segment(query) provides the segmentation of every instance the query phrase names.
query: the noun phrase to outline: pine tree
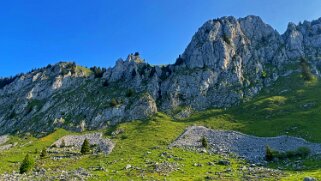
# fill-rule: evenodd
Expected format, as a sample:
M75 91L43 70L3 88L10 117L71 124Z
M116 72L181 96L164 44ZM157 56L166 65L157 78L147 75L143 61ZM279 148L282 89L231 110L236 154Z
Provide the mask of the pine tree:
M40 158L45 158L47 156L47 152L46 148L43 148L40 154Z
M208 143L207 139L203 136L201 140L202 144L202 145L204 148L208 148Z
M81 154L88 154L90 151L90 145L88 140L86 139L85 139L82 145L81 149L80 153L81 151Z
M306 59L302 57L300 61L300 63L302 71L302 76L305 81L309 81L313 80L313 76L314 77L309 66L307 59Z
M27 172L31 170L34 166L34 160L28 155L30 154L27 154L24 159L20 167L20 174L26 173Z

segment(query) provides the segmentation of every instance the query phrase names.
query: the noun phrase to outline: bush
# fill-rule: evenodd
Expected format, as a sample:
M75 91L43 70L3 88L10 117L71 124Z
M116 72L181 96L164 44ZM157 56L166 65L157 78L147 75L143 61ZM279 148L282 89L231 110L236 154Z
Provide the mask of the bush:
M139 56L141 54L139 52L135 52L134 55L135 56Z
M94 66L95 67L91 67L90 70L93 71L95 79L96 78L101 78L106 71L106 68L102 68Z
M130 97L134 94L134 90L132 89L128 89L126 92L126 97Z
M297 149L293 151L281 152L273 150L268 146L266 146L266 150L265 159L268 161L273 161L274 158L281 159L279 160L289 159L297 157L301 157L302 158L307 157L310 153L311 152L309 148L305 147L300 147Z
M261 75L261 79L262 77L263 79L267 77L267 73L264 71L262 71Z
M103 86L106 87L110 86L109 85L109 83L107 79L103 82Z
M116 107L119 103L118 102L115 98L113 98L110 103L110 104L112 107Z
M302 157L307 157L311 152L309 148L305 147L299 147L296 151L296 155Z
M231 41L229 37L225 34L223 36L223 40L228 44L230 45L231 43Z
M308 62L305 58L301 58L300 63L302 71L302 76L305 81L309 81L313 80L313 74L311 72Z
M31 170L34 166L34 160L28 155L30 154L27 154L24 159L20 167L20 174L26 173L27 172Z
M134 78L137 74L136 70L133 70L131 74L132 77Z
M43 148L40 154L40 158L45 158L47 156L47 152L46 148Z
M208 148L208 143L207 139L203 136L201 140L202 144L202 145L204 148Z
M15 112L16 111L12 111L9 115L8 118L11 119L15 118L17 115Z
M121 135L121 139L123 140L128 138L128 136L126 135Z
M273 157L273 152L271 148L267 145L266 148L265 155L265 159L268 161L272 161L274 156Z
M86 139L85 139L82 145L81 150L80 149L81 154L88 154L90 151L90 144L88 140Z
M23 74L16 74L18 75L11 77L13 76L6 78L0 78L0 89L1 89L7 85L11 84L13 82Z
M175 65L182 65L184 62L184 60L181 56L180 54L179 56L176 60Z

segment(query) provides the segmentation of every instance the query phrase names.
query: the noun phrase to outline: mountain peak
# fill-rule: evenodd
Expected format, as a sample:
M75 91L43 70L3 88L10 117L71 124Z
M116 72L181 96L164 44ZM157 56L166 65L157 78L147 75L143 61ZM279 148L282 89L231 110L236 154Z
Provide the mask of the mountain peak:
M296 65L301 57L305 57L312 73L318 76L320 71L321 43L321 28L319 20L304 23L299 25L289 24L287 32L281 35L257 16L249 16L237 19L231 16L227 16L218 19L207 21L195 34L184 52L177 60L175 64L166 66L151 66L142 59L138 52L129 55L126 60L120 59L113 68L103 71L87 69L70 62L61 62L31 72L14 79L0 81L0 101L0 124L3 128L0 133L14 132L18 127L23 131L34 130L38 131L51 130L56 127L61 127L78 130L80 124L90 129L100 128L120 122L136 119L143 119L155 113L159 110L170 113L177 108L185 108L180 115L186 117L194 110L206 109L212 107L228 107L249 99L258 94L264 87L269 86L281 76L288 75L297 70L289 70L288 65ZM44 123L40 126L36 125L25 127L32 120L38 120L33 123Z

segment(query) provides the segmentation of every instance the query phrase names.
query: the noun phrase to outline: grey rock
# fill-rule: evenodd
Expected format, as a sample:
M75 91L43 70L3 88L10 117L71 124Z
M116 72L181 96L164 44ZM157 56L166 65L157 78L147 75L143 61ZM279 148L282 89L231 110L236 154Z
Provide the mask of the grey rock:
M265 87L270 86L281 76L285 77L298 72L298 68L291 68L287 65L296 65L300 57L306 57L313 73L320 77L321 65L321 19L310 22L306 21L297 25L290 23L286 32L281 35L269 25L265 23L258 16L248 16L243 18L224 17L207 21L195 34L183 53L177 60L175 64L160 66L150 65L137 54L130 54L125 60L119 59L114 67L110 68L104 73L102 78L97 78L85 69L70 63L62 62L17 76L13 82L0 89L0 134L23 132L35 132L39 136L43 135L42 132L50 132L59 127L75 131L80 131L100 129L126 121L138 119L145 119L159 111L171 113L178 108L188 108L174 115L177 119L187 118L193 110L197 111L209 108L226 108L250 99L256 95ZM131 97L126 97L126 89L135 91ZM114 106L109 105L113 99L117 99L118 104Z
M316 181L316 179L312 177L306 177L302 180L305 181Z
M62 142L64 142L65 146L68 147L76 147L77 150L80 150L80 148L82 145L85 139L87 139L91 145L97 145L100 149L102 151L107 154L110 154L112 151L115 145L110 139L104 138L102 137L102 133L91 133L93 134L77 135L68 135L61 138L52 144L53 145L57 145L55 146L61 147Z
M233 131L229 131L213 130L206 128L202 126L193 126L188 128L187 128L185 132L175 141L169 146L171 147L176 146L174 147L193 148L199 150L203 150L200 140L203 136L207 138L209 147L207 152L214 153L218 153L223 155L227 155L234 154L249 161L253 163L260 163L264 161L265 156L266 146L268 145L274 150L282 152L291 151L295 150L300 147L306 147L310 149L312 155L321 155L321 144L307 142L305 139L288 136L268 137L260 137L252 136ZM229 163L224 160L220 160L217 164L222 164Z

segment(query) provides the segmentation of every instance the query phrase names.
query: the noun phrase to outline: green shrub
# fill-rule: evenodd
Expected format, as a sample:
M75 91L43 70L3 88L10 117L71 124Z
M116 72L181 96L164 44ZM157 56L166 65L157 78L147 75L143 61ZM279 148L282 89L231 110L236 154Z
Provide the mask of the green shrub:
M264 71L262 71L261 78L266 78L267 77L267 73Z
M305 147L299 147L296 151L296 155L302 157L307 157L311 152L309 148Z
M47 152L46 148L43 148L40 154L40 158L45 158L47 156Z
M0 78L0 89L1 89L7 85L8 85L14 81L15 81L16 78L18 78L18 74L17 76L6 78Z
M89 148L93 149L97 147L99 145L95 144L93 144L89 146L91 147Z
M86 139L85 139L82 145L81 150L80 149L81 154L88 154L90 151L90 144L88 140Z
M268 161L272 161L273 159L274 158L272 149L267 145L266 148L265 155L265 159Z
M308 156L310 153L311 152L309 148L305 147L300 147L297 149L293 151L281 152L273 150L268 146L266 146L266 151L265 158L267 161L271 161L275 158L279 159L281 160L294 158L299 157L303 158Z
M305 58L301 58L300 62L302 73L301 71L302 75L302 76L305 81L309 81L313 80L313 76L314 77L312 73L311 72L308 62Z
M103 84L104 87L108 87L109 85L109 83L107 79L103 82L102 86Z
M230 45L231 43L231 41L229 37L225 34L223 36L223 40L228 44Z
M18 115L14 112L16 111L13 111L9 114L8 119L12 119L16 117Z
M130 97L134 94L134 90L132 89L128 89L126 92L126 97Z
M21 174L25 173L29 171L33 168L35 163L34 164L34 160L28 155L30 154L27 154L24 159L20 167L20 174Z
M63 138L60 145L60 148L64 148L66 146L65 141Z
M110 103L110 104L112 107L116 107L119 103L115 98L113 98Z
M204 148L208 148L208 143L207 139L203 136L201 139L202 145Z
M128 138L128 136L126 135L121 135L121 139L123 140Z
M101 78L106 71L106 68L102 68L94 66L95 67L91 67L90 70L94 73L94 77L97 78Z
M175 65L182 65L184 62L184 60L181 56L180 54L179 56L176 60Z

